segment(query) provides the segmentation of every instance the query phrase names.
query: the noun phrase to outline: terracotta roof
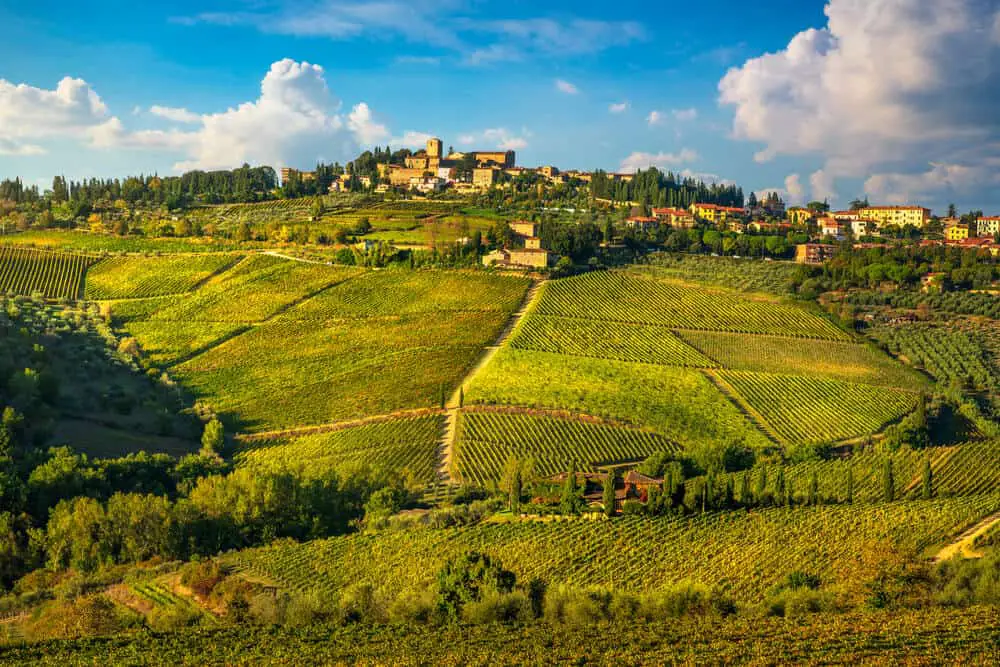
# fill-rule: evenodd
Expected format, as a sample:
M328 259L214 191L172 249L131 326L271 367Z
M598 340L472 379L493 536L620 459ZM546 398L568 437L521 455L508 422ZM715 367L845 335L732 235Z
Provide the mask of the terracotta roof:
M663 484L663 479L648 477L634 470L632 470L625 475L624 480L626 484Z
M686 210L682 209L668 208L653 208L651 212L655 215L666 215L685 216L689 216L690 212Z
M917 206L868 206L863 208L859 210L925 210L929 211L930 210L923 207Z

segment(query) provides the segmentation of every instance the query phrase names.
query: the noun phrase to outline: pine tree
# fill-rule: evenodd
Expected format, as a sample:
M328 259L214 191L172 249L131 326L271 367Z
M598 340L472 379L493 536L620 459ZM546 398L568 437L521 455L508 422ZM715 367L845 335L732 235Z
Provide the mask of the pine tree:
M931 464L929 457L926 457L924 461L922 485L922 494L924 499L931 499L934 493L933 486L933 476Z
M604 481L602 498L605 515L610 518L614 516L616 512L615 503L615 494L616 476L614 471L610 471Z
M883 469L882 479L883 487L883 498L885 502L893 502L895 499L895 485L892 460L890 458L886 458Z
M853 467L848 466L847 470L846 491L846 504L853 504L854 494L854 484Z

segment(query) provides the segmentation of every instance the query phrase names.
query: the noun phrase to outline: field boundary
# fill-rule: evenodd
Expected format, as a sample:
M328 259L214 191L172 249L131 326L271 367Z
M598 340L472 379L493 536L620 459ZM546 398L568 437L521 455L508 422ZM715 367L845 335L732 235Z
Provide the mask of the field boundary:
M514 332L535 304L547 281L543 279L534 282L526 291L519 307L510 317L503 329L492 344L486 347L480 358L459 383L457 388L445 404L447 415L445 426L439 445L439 459L438 478L449 483L453 478L452 472L455 443L457 439L458 421L465 386L469 384L482 369L486 367Z
M768 440L777 445L783 447L785 443L766 419L755 409L726 381L711 369L702 369L702 373L730 403L734 405Z
M242 443L265 442L300 436L335 432L363 426L388 422L424 416L443 415L447 412L441 409L423 408L417 408L378 415L317 425L297 427L288 429L253 433L240 433L235 435L234 439Z
M1000 512L995 512L967 529L952 542L940 549L932 559L932 562L939 563L960 555L964 558L980 558L982 554L973 550L973 546L977 538L985 534L996 525L1000 524Z

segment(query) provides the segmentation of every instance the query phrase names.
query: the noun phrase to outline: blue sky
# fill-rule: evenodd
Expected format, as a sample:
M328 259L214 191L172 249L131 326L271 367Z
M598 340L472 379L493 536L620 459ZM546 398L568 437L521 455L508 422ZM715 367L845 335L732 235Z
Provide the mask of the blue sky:
M626 170L650 165L739 182L748 190L779 189L791 202L828 197L837 205L865 192L881 202L914 201L937 208L955 200L961 208L999 209L1000 135L995 108L966 101L977 94L995 97L1000 46L999 0L801 0L611 3L354 0L226 0L173 3L68 3L43 0L0 7L6 39L0 42L0 175L48 184L55 172L78 178L236 166L242 162L308 167L318 159L343 161L371 143L416 144L427 134L439 135L448 147L515 147L520 165L556 164L564 168ZM969 40L978 40L979 51L968 53Z

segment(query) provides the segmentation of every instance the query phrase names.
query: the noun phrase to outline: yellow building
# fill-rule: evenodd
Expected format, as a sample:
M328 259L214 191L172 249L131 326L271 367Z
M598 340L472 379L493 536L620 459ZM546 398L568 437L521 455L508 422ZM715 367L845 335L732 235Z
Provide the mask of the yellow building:
M500 169L489 167L487 168L477 168L473 170L473 185L479 188L488 189L492 187L499 179Z
M931 211L925 208L914 206L869 206L858 210L857 212L861 219L873 222L879 227L890 225L902 227L909 224L920 229L930 221Z
M961 241L969 238L969 226L965 224L953 224L955 225L950 225L945 228L945 239L948 241Z
M512 231L516 234L521 236L532 237L537 236L537 227L536 223L528 221L513 221L509 225Z
M981 237L991 237L1000 234L1000 217L983 217L977 219L976 224L977 235Z
M815 215L812 210L800 207L792 207L786 210L786 214L788 221L796 225L806 225Z
M717 223L725 222L732 217L738 217L742 218L745 214L745 210L738 207L729 207L712 204L707 204L695 203L690 206L691 213L697 217L710 222Z

